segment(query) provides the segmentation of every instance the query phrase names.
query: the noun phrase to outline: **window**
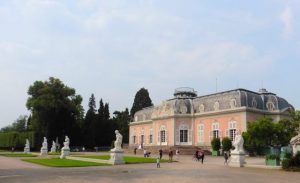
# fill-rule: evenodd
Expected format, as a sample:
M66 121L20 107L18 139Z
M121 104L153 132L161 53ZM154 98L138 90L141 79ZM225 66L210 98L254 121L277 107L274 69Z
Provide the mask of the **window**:
M229 134L228 135L232 142L235 138L236 132L236 122L234 121L230 121L229 124L229 132L228 130Z
M236 103L236 99L231 99L230 104L230 106L232 109L236 107L237 101Z
M133 136L133 144L136 144L136 136Z
M235 138L236 132L236 129L230 129L229 132L229 137L231 140L232 142Z
M219 131L217 130L213 130L213 138L219 138Z
M188 130L180 130L180 142L188 142Z
M214 105L214 109L215 111L219 110L219 102L217 100Z
M274 111L275 110L275 106L273 102L268 102L267 105L267 109L270 111Z
M204 124L199 124L198 127L198 143L204 143Z
M257 102L255 98L253 96L252 103L252 107L255 108L257 107Z
M144 135L141 135L141 144L145 143L144 142Z
M149 142L150 144L153 143L153 135L151 133L149 136Z
M212 126L212 137L215 138L219 138L220 137L219 130L219 123L213 123Z
M160 133L160 142L166 142L165 133L166 135L165 130L161 130Z

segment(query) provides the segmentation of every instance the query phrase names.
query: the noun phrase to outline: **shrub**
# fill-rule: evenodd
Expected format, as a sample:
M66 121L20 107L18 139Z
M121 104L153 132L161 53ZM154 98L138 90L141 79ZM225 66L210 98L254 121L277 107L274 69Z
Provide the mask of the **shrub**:
M228 151L232 148L232 144L231 140L227 137L225 137L224 139L223 137L222 143L223 151Z
M286 159L282 160L282 164L281 162L282 166L282 169L287 170L288 170L291 165L291 159Z
M293 158L292 157L293 161L293 164L296 166L300 167L300 154L299 150Z
M213 138L211 142L212 148L214 151L218 151L220 149L221 145L220 139L218 138Z
M270 154L266 156L266 160L279 160L280 159L279 155L271 154Z

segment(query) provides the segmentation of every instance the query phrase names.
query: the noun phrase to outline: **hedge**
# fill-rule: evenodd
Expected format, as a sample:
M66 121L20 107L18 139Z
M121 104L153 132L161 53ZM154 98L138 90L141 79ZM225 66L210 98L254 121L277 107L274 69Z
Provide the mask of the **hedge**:
M26 141L27 137L28 138L30 142L30 146L31 148L34 147L34 132L9 132L5 133L0 133L0 148L3 149L9 149L12 147L16 147L14 148L20 149L24 148Z

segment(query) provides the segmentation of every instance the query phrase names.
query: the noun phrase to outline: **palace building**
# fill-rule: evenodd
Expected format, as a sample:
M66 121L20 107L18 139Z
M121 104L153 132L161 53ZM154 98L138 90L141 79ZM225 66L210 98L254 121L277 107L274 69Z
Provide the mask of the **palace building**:
M221 138L228 137L233 140L237 131L242 132L247 131L247 122L254 121L262 117L271 117L275 122L288 117L289 112L294 110L294 107L285 100L273 93L269 92L265 89L260 89L258 93L244 89L237 89L201 96L197 96L197 92L190 88L179 88L175 90L174 98L160 102L161 104L143 109L135 113L134 119L130 124L130 128L129 147L135 147L142 145L145 147L153 147L157 146L162 147L186 146L195 147L209 147L212 138L217 137Z

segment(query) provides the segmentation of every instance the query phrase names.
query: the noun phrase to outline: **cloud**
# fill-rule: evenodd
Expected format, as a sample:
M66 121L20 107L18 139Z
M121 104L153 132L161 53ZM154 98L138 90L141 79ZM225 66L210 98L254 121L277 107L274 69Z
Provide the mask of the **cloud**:
M287 6L280 15L280 19L282 22L283 26L282 37L286 39L291 37L293 33L293 14L292 9L288 6Z

